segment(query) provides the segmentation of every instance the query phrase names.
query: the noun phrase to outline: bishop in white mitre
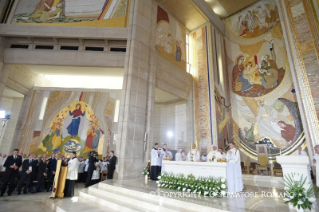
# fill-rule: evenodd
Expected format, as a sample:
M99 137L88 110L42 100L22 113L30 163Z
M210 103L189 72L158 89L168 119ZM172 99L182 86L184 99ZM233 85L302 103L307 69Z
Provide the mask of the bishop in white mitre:
M196 144L193 143L191 146L191 150L190 151L187 155L187 159L188 161L192 161L196 162L196 161L200 160L200 153L196 148Z
M315 148L315 155L313 157L313 165L315 169L316 177L316 186L319 187L319 145L316 145Z
M218 159L222 158L222 156L220 152L218 151L216 146L213 146L212 149L213 150L209 152L207 156L207 160L205 161L209 162L213 162L211 161L217 162L217 158Z
M155 143L154 148L152 148L151 153L151 168L150 179L153 180L157 180L158 175L161 171L161 164L162 160L161 155L161 150L158 149L158 143Z
M231 193L239 192L243 190L244 189L243 185L241 168L240 163L240 153L238 149L236 149L233 143L230 143L229 145L230 149L227 153L227 157L226 155L227 161L227 170L226 175L228 188L228 192Z

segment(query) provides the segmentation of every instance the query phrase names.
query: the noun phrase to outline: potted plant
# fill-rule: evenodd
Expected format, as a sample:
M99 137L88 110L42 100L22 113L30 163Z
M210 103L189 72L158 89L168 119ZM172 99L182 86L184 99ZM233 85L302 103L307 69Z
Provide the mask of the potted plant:
M147 164L147 165L144 169L142 174L145 176L145 181L149 180L148 179L149 171L149 164Z
M285 196L283 200L284 200L286 204L291 204L295 207L297 211L303 211L307 209L311 210L313 204L316 200L315 198L314 187L312 184L306 183L307 177L303 178L303 176L298 174L292 173L289 174L284 176L284 189L285 191L284 196Z

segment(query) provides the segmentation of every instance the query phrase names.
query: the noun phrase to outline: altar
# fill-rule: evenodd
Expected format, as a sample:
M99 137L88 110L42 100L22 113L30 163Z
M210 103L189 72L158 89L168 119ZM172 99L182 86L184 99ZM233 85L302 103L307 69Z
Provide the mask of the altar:
M183 174L186 176L190 174L194 175L196 177L207 177L211 176L216 177L221 177L226 179L226 171L227 163L223 162L199 162L179 161L165 161L164 159L163 164L165 167L165 172L169 173L178 174Z

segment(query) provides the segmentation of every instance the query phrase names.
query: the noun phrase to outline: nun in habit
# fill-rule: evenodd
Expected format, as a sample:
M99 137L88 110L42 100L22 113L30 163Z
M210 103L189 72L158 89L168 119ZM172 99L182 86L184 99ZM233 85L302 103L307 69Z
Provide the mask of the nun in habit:
M70 159L68 162L68 170L66 180L65 189L65 193L64 197L73 197L74 195L74 190L75 182L77 181L78 177L78 172L79 162L77 158L76 157L76 152L74 151L70 153Z
M238 149L236 149L233 143L230 143L229 145L230 149L227 153L227 157L226 155L227 161L227 168L226 175L228 188L228 192L231 193L240 192L244 189L243 185L241 168L240 163L240 153Z
M151 153L151 168L150 179L153 180L157 180L157 178L159 174L161 171L161 162L162 158L161 155L161 151L162 150L158 149L158 143L155 143L154 148L152 148Z

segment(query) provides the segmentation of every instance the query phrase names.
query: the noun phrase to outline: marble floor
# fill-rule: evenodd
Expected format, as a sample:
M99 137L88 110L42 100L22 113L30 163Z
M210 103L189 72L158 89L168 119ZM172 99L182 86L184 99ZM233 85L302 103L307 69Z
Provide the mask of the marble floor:
M276 193L284 192L282 190L268 187L249 185L245 185L245 193L233 198L218 198L186 195L182 197L177 197L173 190L161 189L158 188L156 182L148 180L146 182L144 178L138 178L140 179L124 180L108 180L101 182L109 185L123 188L163 197L170 198L209 207L226 211L237 212L249 211L258 212L281 212L296 211L284 203L281 197L276 197ZM6 196L0 197L0 212L5 211L16 212L20 211L27 212L40 212L53 211L46 205L42 203L49 198L50 193L44 192L35 194ZM72 202L69 197L68 199L55 199L51 201L57 203L63 201L67 202L67 204L77 204L77 201ZM78 196L79 192L84 190L84 184L76 184L76 188L75 195ZM319 205L319 193L317 190L316 195L317 201L315 207L317 210L312 211L318 211ZM103 210L94 210L98 212ZM140 210L144 212L149 210ZM114 210L106 210L110 212ZM90 211L89 209L84 211Z

